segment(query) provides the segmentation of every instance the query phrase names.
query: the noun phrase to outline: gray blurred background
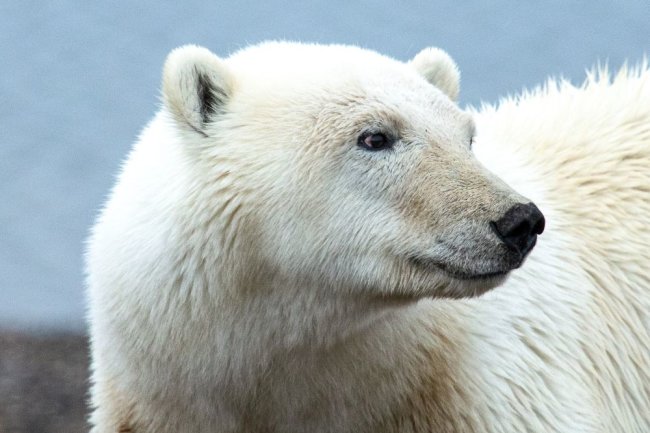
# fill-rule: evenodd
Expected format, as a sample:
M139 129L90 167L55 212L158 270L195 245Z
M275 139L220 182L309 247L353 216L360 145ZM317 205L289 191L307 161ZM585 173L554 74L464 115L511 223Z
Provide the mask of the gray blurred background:
M2 0L0 10L0 327L84 330L83 264L82 259L84 238L106 196L122 160L140 130L158 108L160 69L169 50L185 43L201 44L224 56L244 46L268 39L281 39L358 44L406 61L424 47L432 45L443 47L456 59L462 72L461 104L479 104L542 82L550 75L562 75L578 83L584 78L584 70L600 60L617 68L627 59L637 63L650 48L650 1L571 1L409 2L324 0L291 4L279 0L223 2L207 1L115 1L107 2Z
M585 70L600 60L617 69L626 59L636 64L650 49L650 0L529 2L521 0L414 2L320 0L311 2L263 1L216 2L212 1L55 1L1 0L0 5L0 432L81 432L87 429L84 419L88 361L84 319L83 242L122 161L141 128L157 111L161 67L168 51L186 42L204 45L223 57L242 47L267 39L280 39L357 44L406 61L427 45L441 46L457 60L463 75L461 104L480 104L543 82L549 75L565 77L576 83L582 82Z

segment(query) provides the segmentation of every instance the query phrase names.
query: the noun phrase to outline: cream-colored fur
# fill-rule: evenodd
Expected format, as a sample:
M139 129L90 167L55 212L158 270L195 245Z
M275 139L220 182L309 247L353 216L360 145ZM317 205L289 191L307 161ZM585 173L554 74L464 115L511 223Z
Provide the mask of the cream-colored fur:
M478 134L474 140L477 159L527 198L516 193L474 160L468 148L474 122L454 104L459 76L451 58L435 50L426 50L407 65L352 47L273 43L247 49L225 60L194 46L172 52L164 70L163 90L165 104L134 147L89 242L88 271L93 368L93 433L136 432L643 432L650 431L650 135L650 70L622 71L612 84L606 77L592 78L581 88L551 82L546 88L474 113ZM503 249L487 224L515 204L531 200L546 214L547 228L525 264L507 279L489 274L504 267ZM395 149L375 152L360 148L356 138L369 127L396 135ZM501 283L498 288L473 299L456 299L481 293ZM463 273L484 277L466 280Z

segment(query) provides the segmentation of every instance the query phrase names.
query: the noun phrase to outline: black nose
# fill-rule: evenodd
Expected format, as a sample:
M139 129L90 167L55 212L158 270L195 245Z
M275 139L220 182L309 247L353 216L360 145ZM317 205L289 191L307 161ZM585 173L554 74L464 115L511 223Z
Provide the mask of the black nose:
M518 204L509 209L502 218L494 222L491 222L491 226L499 238L510 248L518 252L523 256L529 252L535 244L537 235L543 232L545 224L545 220L543 215L537 207L532 203L526 204Z

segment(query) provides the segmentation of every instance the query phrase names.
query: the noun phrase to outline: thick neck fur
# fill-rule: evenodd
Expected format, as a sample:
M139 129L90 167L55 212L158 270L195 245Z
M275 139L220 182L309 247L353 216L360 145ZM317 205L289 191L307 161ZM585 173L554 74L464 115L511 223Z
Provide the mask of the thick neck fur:
M461 369L465 341L461 336L447 335L439 329L453 330L463 325L442 310L437 318L426 313L431 304L356 297L323 296L324 287L291 286L285 281L276 280L264 287L264 293L257 289L223 316L230 322L222 324L230 333L224 344L231 355L218 367L223 378L238 378L225 382L214 398L228 400L236 431L364 432L461 431L460 426L470 427L472 422L447 405L456 400L458 409L472 403L469 394L457 387L454 369Z

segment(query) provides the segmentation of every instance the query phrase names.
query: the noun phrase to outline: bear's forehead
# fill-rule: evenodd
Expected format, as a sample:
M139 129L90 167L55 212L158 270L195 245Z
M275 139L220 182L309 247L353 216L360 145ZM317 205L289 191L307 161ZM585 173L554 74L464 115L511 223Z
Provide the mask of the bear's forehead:
M377 121L384 121L407 128L432 127L454 124L463 130L472 120L440 91L430 84L408 65L375 52L349 46L284 43L265 43L246 49L231 56L227 61L239 85L233 102L241 109L241 113L254 113L256 123L260 124L260 112L266 113L264 118L278 125L289 119L295 122L329 114L328 118L335 119L347 118L352 124Z
M336 93L354 93L389 97L398 91L410 99L431 99L439 94L429 85L411 68L403 63L375 52L352 46L303 44L299 43L271 42L248 48L234 54L227 61L240 85L244 87L254 87L259 91L283 92L287 95L297 93L305 95L318 94L320 90L329 91L336 90Z
M230 56L227 60L234 67L244 70L256 70L261 66L265 67L263 72L284 71L288 73L295 70L316 69L335 69L339 67L352 68L356 65L384 65L399 63L393 59L372 51L353 46L341 45L327 45L279 42L268 42L249 47L239 51Z

